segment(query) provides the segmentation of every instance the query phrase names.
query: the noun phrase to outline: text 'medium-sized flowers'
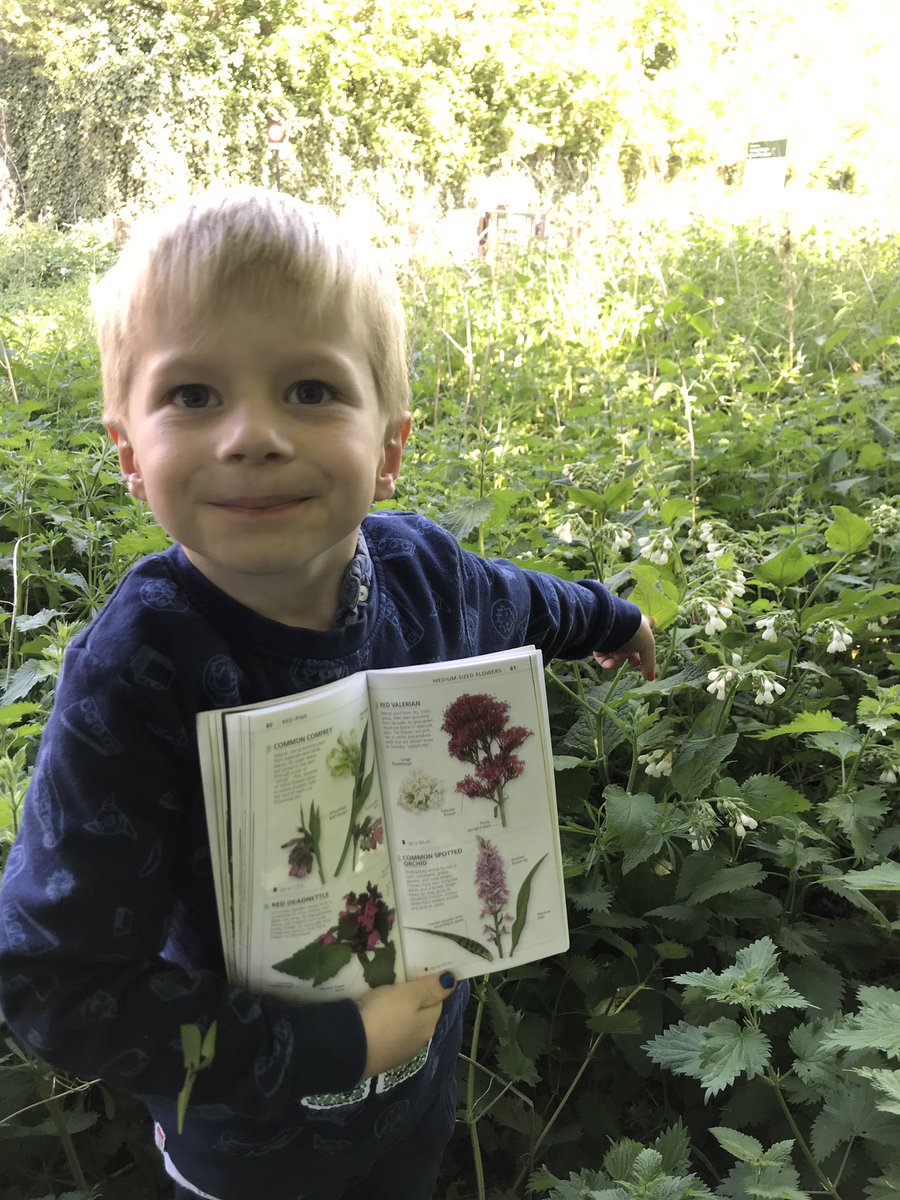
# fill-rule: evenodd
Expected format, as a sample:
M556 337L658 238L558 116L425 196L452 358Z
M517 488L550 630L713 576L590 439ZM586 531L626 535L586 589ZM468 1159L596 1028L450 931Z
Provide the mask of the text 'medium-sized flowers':
M514 753L533 732L524 726L508 726L509 704L485 693L463 693L446 708L441 729L449 735L448 750L452 757L475 766L474 771L456 784L456 791L473 798L484 798L493 802L505 828L507 823L505 809L505 785L524 772L524 761Z

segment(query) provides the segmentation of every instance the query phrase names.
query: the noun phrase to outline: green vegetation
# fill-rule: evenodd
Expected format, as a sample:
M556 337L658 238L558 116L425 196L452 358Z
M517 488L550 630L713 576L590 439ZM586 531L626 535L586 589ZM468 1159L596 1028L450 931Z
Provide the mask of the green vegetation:
M422 510L452 528L467 546L571 577L599 574L655 615L663 670L652 684L628 670L604 677L589 664L555 664L548 673L573 941L570 954L479 984L460 1082L460 1125L445 1167L443 1196L571 1200L718 1196L886 1200L900 1195L900 975L897 967L900 738L900 428L899 239L695 225L677 230L598 221L570 253L539 244L465 266L409 266L416 420L397 504ZM0 378L0 584L7 673L0 713L0 822L10 840L66 641L102 602L133 559L164 544L158 529L126 496L96 420L100 380L80 305L89 270L102 268L109 250L78 231L70 237L27 229L0 241L0 273L11 297L0 325L7 356ZM164 1195L145 1129L135 1132L133 1105L95 1085L57 1079L7 1040L0 1063L0 1171L10 1200L87 1196L95 1184L109 1200Z
M286 0L6 0L0 31L0 185L29 216L71 222L135 210L218 179L270 183L277 171L264 133L270 120L282 121L287 136L278 171L282 186L309 199L342 204L356 196L374 197L391 219L420 220L422 213L476 200L473 177L523 168L545 207L601 176L605 201L633 195L643 180L690 179L698 172L728 184L740 181L749 140L788 138L788 168L795 184L895 195L899 182L897 158L886 151L900 135L894 85L894 51L900 27L894 5L866 0L635 0L499 0L488 6L431 0L322 0L315 5Z

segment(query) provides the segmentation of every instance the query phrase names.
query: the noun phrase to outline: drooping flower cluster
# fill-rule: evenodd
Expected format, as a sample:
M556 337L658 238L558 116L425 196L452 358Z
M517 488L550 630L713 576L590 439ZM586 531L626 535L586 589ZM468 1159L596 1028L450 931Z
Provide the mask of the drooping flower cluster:
M309 820L306 819L302 804L300 812L300 823L297 829L298 836L290 839L281 845L281 849L289 849L288 864L290 877L300 879L304 878L312 873L314 866L318 867L320 881L324 883L325 879L320 846L321 828L321 819L316 803L312 802L309 809Z
M673 750L662 748L638 755L638 762L643 764L647 775L656 778L671 775L673 764Z
M395 914L382 897L377 887L369 881L365 890L358 893L350 892L344 896L345 908L339 913L337 927L319 936L318 941L325 946L341 943L348 945L355 954L359 955L374 951L380 946L387 945L395 919Z
M704 600L703 605L706 612L707 620L703 630L709 637L726 629L726 619L734 615L731 607L723 603L717 605Z
M710 681L706 690L715 696L717 700L724 701L729 688L733 681L740 678L740 669L742 662L740 654L734 653L732 657L731 667L725 666L714 668L707 673L707 677Z
M289 848L288 862L289 866L289 876L296 878L303 878L311 873L315 864L315 858L311 841L308 834L301 832L301 836L290 840L282 845L282 849Z
M346 776L355 776L359 770L360 762L360 744L356 729L353 729L346 733L339 733L337 743L329 752L326 757L326 766L332 776L336 778Z
M639 537L637 543L639 550L639 556L647 559L653 564L662 566L668 563L671 550L674 548L674 544L668 534L660 532L652 535Z
M355 833L359 850L366 852L374 850L383 843L384 837L383 822L380 817L376 818L367 815L362 822L356 827Z
M838 622L830 622L828 625L830 633L830 640L828 644L826 652L830 654L842 654L846 652L852 644L853 640L853 636L847 626Z
M761 630L761 640L771 642L776 642L778 638L777 627L780 613L775 613L759 619L755 622L756 628Z
M751 816L738 809L734 813L733 827L737 838L744 838L746 834L758 828L758 821Z
M774 704L776 695L784 695L785 687L770 673L759 671L753 673L752 679L756 690L754 703L761 706Z
M482 906L480 917L490 919L483 927L483 933L497 947L498 957L503 958L502 939L511 932L512 918L506 911L509 900L509 892L502 859L495 845L487 839L476 834L478 846L475 875L476 891Z
M403 781L398 794L398 804L412 812L424 812L440 807L444 800L444 789L439 780L418 770L416 770Z
M448 750L452 757L475 766L474 773L466 776L455 785L457 791L472 798L483 798L492 800L500 814L502 825L506 827L505 800L505 785L524 772L524 761L514 753L533 732L522 726L508 726L509 704L488 694L463 693L445 709L441 730L449 735Z

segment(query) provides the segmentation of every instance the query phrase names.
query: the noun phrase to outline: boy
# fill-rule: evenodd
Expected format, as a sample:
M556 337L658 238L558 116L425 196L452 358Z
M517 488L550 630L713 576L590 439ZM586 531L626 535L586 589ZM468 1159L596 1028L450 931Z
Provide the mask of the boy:
M654 641L646 618L593 581L571 584L464 553L451 536L413 513L368 514L373 501L392 497L409 428L403 315L397 286L333 218L288 197L256 189L234 189L170 206L139 230L94 293L108 427L131 495L147 502L175 545L135 566L91 624L72 641L42 744L17 844L9 854L0 906L0 1001L11 1028L42 1058L83 1078L97 1075L144 1098L177 1195L232 1200L429 1200L454 1119L454 1073L467 988L446 976L375 989L358 1003L294 1004L231 987L224 976L194 731L198 710L270 699L363 669L445 660L534 642L548 657L596 654L603 667L630 661L654 676ZM174 1103L184 1080L179 1026L218 1024L214 1063L197 1077L182 1135L177 1132Z

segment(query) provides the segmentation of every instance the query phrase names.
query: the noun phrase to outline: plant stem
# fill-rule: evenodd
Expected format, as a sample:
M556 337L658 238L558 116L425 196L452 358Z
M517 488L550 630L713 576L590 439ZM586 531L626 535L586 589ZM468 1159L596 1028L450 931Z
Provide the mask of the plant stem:
M485 979L482 978L476 988L477 1002L471 1041L471 1054L467 1076L466 1109L466 1121L468 1125L474 1165L478 1200L486 1200L484 1172L476 1119L474 1114L475 1102L475 1070L478 1064L477 1057L479 1037L485 1002Z
M786 1101L777 1075L770 1066L766 1068L766 1080L774 1090L777 1100L798 1145L816 1177L824 1189L826 1194L833 1197L837 1200L841 1200L840 1195L834 1186L818 1165Z
M51 1119L61 1144L74 1182L79 1189L87 1191L89 1187L78 1157L71 1134L68 1129L57 1098L52 1094L52 1088L43 1076L38 1077L38 1089L42 1095Z

